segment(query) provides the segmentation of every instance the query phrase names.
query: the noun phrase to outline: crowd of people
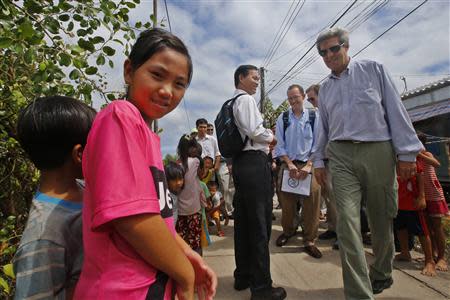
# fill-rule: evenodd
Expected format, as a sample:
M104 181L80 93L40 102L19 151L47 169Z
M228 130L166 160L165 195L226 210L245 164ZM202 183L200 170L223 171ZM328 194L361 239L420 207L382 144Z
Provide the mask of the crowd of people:
M242 149L231 157L223 157L214 134L214 125L203 118L197 120L195 130L179 139L177 148L178 160L163 165L160 146L160 137L150 130L153 121L162 118L178 105L191 81L193 65L188 50L180 39L165 30L153 29L141 33L124 64L124 78L127 85L126 99L114 101L97 114L93 109L75 99L59 96L40 98L28 105L18 119L18 140L41 174L39 190L33 200L28 222L14 261L16 276L16 298L39 297L78 299L174 299L193 299L196 292L200 299L214 299L218 277L202 258L203 249L210 243L210 233L224 238L224 228L233 218L235 263L234 290L250 289L252 299L284 299L288 296L284 288L274 286L271 277L269 243L272 229L274 194L280 203L282 232L276 239L275 245L283 248L301 227L305 253L318 260L323 256L316 244L317 239L334 239L333 248L340 250L345 299L371 299L393 284L393 259L411 261L408 241L411 235L418 235L426 258L422 274L432 276L448 268L444 255L445 241L441 220L448 214L448 208L434 170L440 163L425 149L426 135L416 133L391 79L383 65L371 60L357 61L349 57L349 33L334 27L317 36L316 49L331 72L321 86L315 85L306 88L294 83L287 90L288 110L279 116L273 129L265 128L254 96L261 76L256 65L240 65L234 73L233 113L234 123L243 142ZM286 179L309 182L306 194L286 190L283 183ZM322 204L326 206L327 231L318 235ZM363 243L372 245L375 261L367 266ZM395 255L394 235L398 238L400 254ZM305 108L305 100L309 101L313 108Z

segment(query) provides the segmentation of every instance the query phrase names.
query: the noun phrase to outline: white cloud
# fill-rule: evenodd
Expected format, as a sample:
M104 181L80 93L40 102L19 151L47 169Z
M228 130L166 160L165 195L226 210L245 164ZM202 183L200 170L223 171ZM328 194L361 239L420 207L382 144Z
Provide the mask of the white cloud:
M161 137L163 153L175 153L178 140L182 133L189 132L194 125L197 118L204 117L212 123L222 103L231 96L234 90L233 73L238 64L253 64L260 66L291 4L291 1L168 1L169 14L173 32L187 44L194 62L194 74L192 82L185 96L187 111L183 102L173 112L162 119L159 124L164 130ZM382 62L391 73L399 90L403 91L403 83L400 79L400 75L406 75L409 90L444 76L427 76L423 72L433 66L438 74L450 73L449 28L449 1L430 1L424 5L359 55L357 59L367 58ZM307 1L294 22L289 32L274 57L275 59L311 36L315 37L319 30L328 24L350 1ZM353 32L350 36L350 55L355 53L416 6L423 1L390 1L383 9ZM318 59L300 74L297 79L291 79L269 96L277 106L284 98L287 85L299 82L305 86L321 80L328 72L321 59L317 55L314 47L310 55ZM267 87L279 80L282 74L290 68L313 43L314 38L302 47L269 65L266 80ZM119 89L123 88L122 65L123 56L117 55L115 70L108 73L109 85ZM131 20L146 21L152 10L152 1L143 1L139 7L132 12ZM348 15L337 25L347 23L370 2L361 0ZM165 17L165 7L161 3L158 9L159 19Z

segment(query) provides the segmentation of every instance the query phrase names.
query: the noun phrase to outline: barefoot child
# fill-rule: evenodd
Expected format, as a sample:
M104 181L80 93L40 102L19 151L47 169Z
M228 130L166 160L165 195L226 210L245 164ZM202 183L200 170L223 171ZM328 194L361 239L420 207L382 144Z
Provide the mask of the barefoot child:
M222 237L224 236L224 232L221 229L220 216L221 208L222 204L223 206L224 200L221 193L217 190L217 183L213 181L209 181L207 185L210 193L211 195L210 205L208 207L208 213L211 219L213 219L216 225L217 231L217 236Z
M394 225L400 244L401 253L396 255L395 259L401 261L411 261L411 258L408 246L408 233L418 235L421 245L425 255L425 265L421 274L428 276L436 276L435 263L432 256L432 249L431 242L425 219L424 211L426 208L423 177L423 162L418 156L417 161L417 174L405 181L398 178L398 206L399 208L397 216L394 220Z
M16 299L37 299L43 297L50 299L72 299L74 289L81 271L83 254L81 215L83 188L77 180L82 178L81 163L82 152L90 129L96 113L94 109L79 101L68 97L52 96L37 99L26 107L19 116L17 129L19 142L34 164L40 171L40 184L32 202L27 224L23 233L19 247L14 258L14 268L16 275Z
M445 257L445 236L442 223L442 218L448 215L449 212L442 188L438 180L435 172L435 168L439 167L440 163L433 156L433 154L425 150L418 154L424 161L424 177L425 195L427 206L427 212L429 219L431 237L434 253L437 253L436 262L436 269L440 271L448 271L448 266ZM426 135L422 133L418 133L419 140L425 145L427 141Z
M83 171L86 183L83 211L83 237L85 254L82 272L75 293L75 299L174 299L174 291L179 299L193 299L195 288L202 299L212 299L217 285L216 275L194 251L176 234L173 222L172 203L169 199L163 166L159 136L150 130L153 121L161 118L172 111L180 102L190 82L192 75L192 62L187 49L181 40L163 29L152 29L141 32L124 64L124 76L127 87L127 99L113 101L97 115L91 130L83 156Z

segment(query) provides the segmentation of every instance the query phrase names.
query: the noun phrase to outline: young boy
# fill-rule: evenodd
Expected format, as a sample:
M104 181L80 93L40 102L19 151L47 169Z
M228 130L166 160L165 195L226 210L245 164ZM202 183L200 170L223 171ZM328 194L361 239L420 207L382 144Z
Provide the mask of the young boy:
M81 162L83 149L84 148L96 111L80 101L68 97L58 96L51 96L37 99L26 107L19 116L17 130L19 142L34 164L40 171L40 184L32 202L28 220L17 252L14 259L14 268L16 275L16 299L33 298L71 299L81 270L83 254L81 215L83 189L77 179L82 179Z
M168 186L170 198L172 199L172 207L173 213L174 223L176 223L178 216L178 211L177 196L181 191L184 185L184 178L185 172L183 166L174 162L170 161L165 167L164 169Z
M211 199L207 209L208 213L208 214L214 221L216 225L217 229L217 234L219 237L223 237L225 233L221 230L220 215L220 210L224 203L224 200L221 193L217 190L217 183L213 181L209 181L207 185L211 196Z
M417 174L406 181L403 181L398 178L398 202L399 208L397 216L394 220L394 226L400 243L401 253L394 258L399 261L411 261L411 257L408 245L408 233L413 234L418 236L425 255L425 265L421 274L428 276L436 276L435 263L432 256L432 249L431 242L425 218L424 210L426 206L424 189L423 170L423 162L418 156L417 161Z

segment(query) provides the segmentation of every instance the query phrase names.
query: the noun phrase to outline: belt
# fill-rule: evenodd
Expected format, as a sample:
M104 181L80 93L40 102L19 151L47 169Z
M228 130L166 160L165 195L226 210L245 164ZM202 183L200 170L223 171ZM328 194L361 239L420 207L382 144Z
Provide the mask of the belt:
M350 143L355 144L368 143L372 143L375 141L366 141L350 140L335 140L332 142L341 143Z
M306 164L307 162L308 161L295 160L291 161L295 164Z
M241 152L244 154L255 154L267 156L267 155L264 151L260 150L246 150Z

